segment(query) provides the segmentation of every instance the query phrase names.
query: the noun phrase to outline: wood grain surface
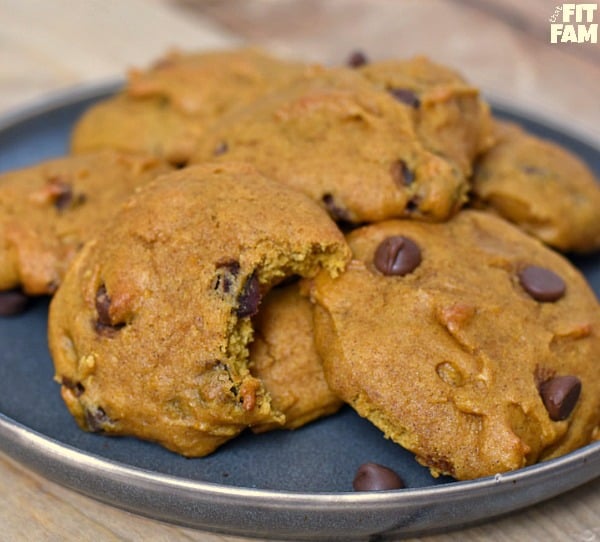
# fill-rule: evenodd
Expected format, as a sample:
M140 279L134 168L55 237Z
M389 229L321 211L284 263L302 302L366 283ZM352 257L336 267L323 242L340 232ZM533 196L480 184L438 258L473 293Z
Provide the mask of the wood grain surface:
M241 43L257 43L276 53L328 63L343 63L351 51L361 49L372 58L399 57L422 53L458 69L488 97L600 144L600 44L550 44L549 19L558 3L553 0L301 0L0 0L0 115L65 88L122 76L130 66L143 66L171 47L186 49L222 48ZM235 542L245 539L187 529L136 516L82 496L34 474L7 457L0 455L0 541L51 541L114 540ZM600 542L600 478L571 492L505 518L455 532L412 540L431 541L553 541Z

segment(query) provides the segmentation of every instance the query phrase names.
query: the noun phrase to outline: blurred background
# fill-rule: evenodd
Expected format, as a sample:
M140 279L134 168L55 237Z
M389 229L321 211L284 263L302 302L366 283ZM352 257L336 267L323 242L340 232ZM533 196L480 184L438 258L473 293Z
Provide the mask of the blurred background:
M600 85L600 43L550 43L551 20L559 3L553 0L347 0L0 0L0 113L61 88L123 76L127 68L144 66L170 48L194 49L219 48L242 43L258 44L278 54L330 64L343 63L351 51L361 48L370 58L401 57L424 54L458 69L489 98L591 138L600 144L600 112L597 95ZM600 15L596 9L592 23L600 23Z

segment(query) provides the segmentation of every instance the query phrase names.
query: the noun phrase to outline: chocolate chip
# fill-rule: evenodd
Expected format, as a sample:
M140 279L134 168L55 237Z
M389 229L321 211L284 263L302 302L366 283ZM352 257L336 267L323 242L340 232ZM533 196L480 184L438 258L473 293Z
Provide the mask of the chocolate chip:
M100 406L93 411L86 409L85 413L85 417L87 425L89 430L93 432L99 432L103 431L105 425L111 421L104 410Z
M347 65L352 68L357 68L361 67L369 63L367 56L361 51L358 50L351 53L347 61Z
M122 323L113 323L109 312L111 301L104 284L102 284L96 293L95 306L98 317L95 326L96 332L109 336L120 329L126 324Z
M238 307L236 312L238 317L241 318L256 315L261 299L260 285L257 277L254 272L247 280L239 297L238 298Z
M546 172L544 170L536 166L532 165L522 165L520 169L524 173L528 175L542 175Z
M0 292L0 316L11 316L19 314L25 311L29 301L29 297L20 290L9 290Z
M550 417L554 421L559 421L564 420L569 417L575 406L579 398L582 386L579 378L575 376L555 376L541 383L539 389L541 397Z
M558 300L565 294L566 286L562 278L549 269L533 265L529 265L521 270L518 275L520 283L523 288L533 299L543 302L552 302Z
M213 155L215 156L219 156L225 154L229 149L227 142L222 141L218 144L213 151Z
M404 482L396 472L389 468L375 463L365 463L359 467L353 481L353 487L355 491L374 491L400 489L405 487Z
M391 164L390 172L395 183L400 187L404 187L409 186L413 183L414 179L414 174L408 167L406 163L402 160L399 160Z
M111 326L112 322L109 313L110 306L111 300L107 292L106 288L104 284L102 284L97 291L96 296L95 305L98 316L98 322L103 325L107 326Z
M417 212L418 211L421 204L421 200L420 196L416 195L415 195L408 201L406 205L405 210L409 215Z
M71 184L64 181L59 178L52 178L50 181L54 207L59 211L63 211L67 209L72 208L85 202L86 198L85 194L79 194L75 195Z
M374 263L376 268L385 275L396 275L403 276L410 273L420 265L421 261L421 251L418 245L412 239L402 236L391 236L382 241L376 250L374 258Z
M74 395L77 397L81 396L85 390L84 386L81 383L73 381L67 377L63 377L61 381L63 386L68 388L73 391Z
M217 265L217 276L214 285L214 289L222 291L224 293L229 293L240 271L240 263L234 260L227 260L229 261L222 262Z
M334 221L339 221L351 223L350 217L347 211L336 203L333 196L327 193L322 196L322 200L328 212Z
M396 100L412 107L417 108L420 106L420 101L416 94L412 91L408 89L400 88L392 88L387 91L396 99Z
M60 191L56 196L54 203L55 209L62 210L70 206L71 202L73 198L73 194L72 187L69 185L61 182Z

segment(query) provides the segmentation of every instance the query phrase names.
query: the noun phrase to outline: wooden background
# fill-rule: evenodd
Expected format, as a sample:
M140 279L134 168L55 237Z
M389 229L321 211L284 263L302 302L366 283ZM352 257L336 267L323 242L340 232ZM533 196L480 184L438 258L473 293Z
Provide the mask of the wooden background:
M127 67L144 66L172 46L188 49L219 48L247 42L259 44L279 54L329 63L343 63L351 50L362 49L372 58L397 57L425 54L459 69L469 80L481 87L486 96L600 144L600 44L550 44L550 18L558 2L549 0L280 0L0 0L0 114L73 85L93 83L123 75ZM180 528L133 515L99 503L49 482L0 454L0 540L25 541L133 540L232 542L244 539ZM600 542L600 478L567 494L511 516L462 531L417 539L423 541L555 541Z

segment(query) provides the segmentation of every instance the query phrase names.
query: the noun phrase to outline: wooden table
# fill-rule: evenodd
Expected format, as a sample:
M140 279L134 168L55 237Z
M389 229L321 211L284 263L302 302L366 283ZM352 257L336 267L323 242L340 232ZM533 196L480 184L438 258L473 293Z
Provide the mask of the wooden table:
M468 79L480 86L488 97L513 106L600 144L600 109L597 104L600 87L600 44L550 44L550 20L557 3L551 0L400 0L280 0L276 2L253 0L0 0L0 113L75 84L95 82L121 75L129 66L143 66L172 46L190 49L225 47L244 42L258 43L279 54L332 63L343 62L351 50L361 49L373 58L406 56L422 53L459 69ZM186 529L139 517L97 502L41 478L6 457L0 455L0 539L9 541L156 540L238 541L243 539ZM567 494L497 521L461 531L418 540L453 541L503 540L600 542L600 478Z

